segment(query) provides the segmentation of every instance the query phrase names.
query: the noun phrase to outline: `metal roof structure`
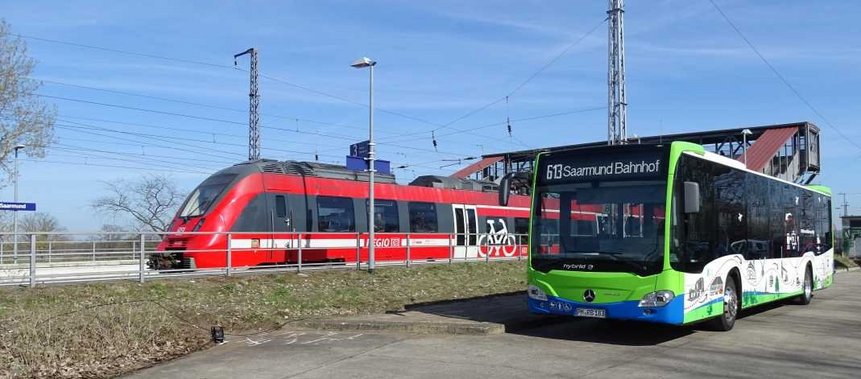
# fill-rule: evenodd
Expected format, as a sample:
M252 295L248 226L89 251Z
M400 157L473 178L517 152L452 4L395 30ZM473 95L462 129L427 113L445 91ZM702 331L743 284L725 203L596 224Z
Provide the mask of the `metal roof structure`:
M656 144L677 141L685 141L700 144L712 152L742 161L747 150L749 167L766 174L801 183L809 183L820 172L819 145L819 128L809 122L790 123L683 133L633 138L628 138L628 143ZM607 141L595 142L489 154L483 156L482 160L472 164L452 175L461 178L496 181L507 173L530 171L535 157L539 152L549 152L592 147L607 146ZM742 133L747 129L752 133L744 137Z

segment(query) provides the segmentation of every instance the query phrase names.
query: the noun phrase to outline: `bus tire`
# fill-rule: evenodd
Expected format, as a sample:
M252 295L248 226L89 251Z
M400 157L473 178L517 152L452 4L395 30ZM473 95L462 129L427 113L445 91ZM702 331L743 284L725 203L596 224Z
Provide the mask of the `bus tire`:
M805 271L805 275L803 283L802 294L796 298L797 303L803 305L807 305L811 302L813 295L813 285L812 270L808 264Z
M724 291L723 312L720 316L712 320L711 324L714 329L720 331L728 331L732 329L740 310L739 297L737 291L737 286L734 277L731 275L727 277Z

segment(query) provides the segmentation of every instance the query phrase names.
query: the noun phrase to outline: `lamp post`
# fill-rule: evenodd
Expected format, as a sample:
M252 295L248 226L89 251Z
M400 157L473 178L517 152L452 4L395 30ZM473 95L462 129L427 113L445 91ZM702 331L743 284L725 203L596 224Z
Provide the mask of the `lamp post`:
M745 129L742 131L743 139L743 158L745 167L747 168L747 161L746 154L747 146L746 139L747 141L747 136L753 134L751 130L749 129Z
M358 69L369 68L370 77L369 84L369 150L367 159L368 163L369 181L369 205L368 209L369 241L368 245L369 250L368 267L369 272L373 272L375 268L375 245L374 241L375 235L375 202L374 198L375 166L375 146L374 135L373 112L373 93L374 67L377 62L366 57L362 57L352 63L351 66Z
M18 203L18 187L19 165L18 160L19 150L20 150L26 147L23 145L19 144L13 147L14 153L14 202ZM13 210L13 263L17 263L18 255L18 212Z

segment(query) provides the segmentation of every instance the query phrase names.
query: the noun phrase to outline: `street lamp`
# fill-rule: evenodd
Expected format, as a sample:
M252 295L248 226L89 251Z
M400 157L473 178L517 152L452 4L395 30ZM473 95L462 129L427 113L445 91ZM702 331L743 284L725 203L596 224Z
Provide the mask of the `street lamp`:
M369 68L370 75L369 88L369 150L367 159L368 163L369 181L369 206L368 210L369 238L369 255L368 268L369 272L373 272L375 268L375 216L374 184L375 174L375 147L374 136L373 113L373 93L374 67L377 62L366 57L362 57L353 62L350 66L358 69Z
M742 131L743 139L743 158L746 169L747 167L747 160L746 155L747 145L746 141L748 135L752 135L753 134L751 130L746 128Z
M14 153L14 202L18 203L18 185L19 167L18 160L19 150L24 149L25 145L19 144L13 147ZM18 254L18 211L13 211L13 262L17 264Z

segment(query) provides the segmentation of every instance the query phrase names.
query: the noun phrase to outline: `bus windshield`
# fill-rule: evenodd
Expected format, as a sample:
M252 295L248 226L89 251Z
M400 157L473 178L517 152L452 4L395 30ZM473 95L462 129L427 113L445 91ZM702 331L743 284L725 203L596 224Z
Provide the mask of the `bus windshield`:
M596 181L550 185L537 188L533 230L532 267L538 271L563 270L606 272L630 272L642 275L658 273L662 267L666 188L666 181Z
M189 195L178 216L185 219L202 215L207 211L214 201L233 180L237 176L234 174L223 174L211 176L202 183Z

